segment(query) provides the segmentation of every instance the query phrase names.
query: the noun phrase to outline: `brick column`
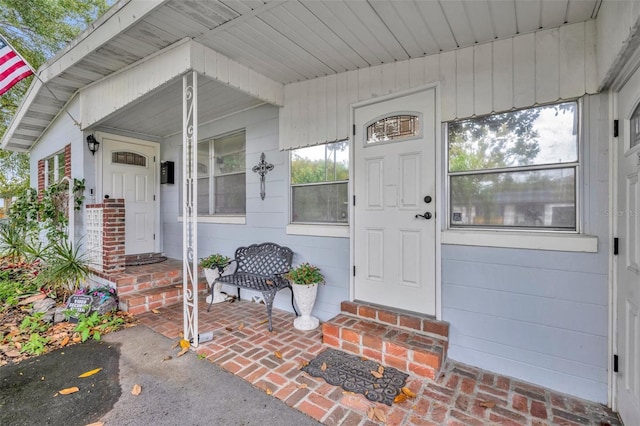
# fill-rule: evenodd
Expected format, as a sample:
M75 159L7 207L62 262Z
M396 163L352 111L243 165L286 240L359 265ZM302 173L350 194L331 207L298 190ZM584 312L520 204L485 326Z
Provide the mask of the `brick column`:
M65 162L64 169L64 175L67 177L71 178L71 144L69 144L65 146L64 151Z
M115 273L124 270L125 266L125 203L124 199L105 199L100 206L103 208L103 272L107 274Z

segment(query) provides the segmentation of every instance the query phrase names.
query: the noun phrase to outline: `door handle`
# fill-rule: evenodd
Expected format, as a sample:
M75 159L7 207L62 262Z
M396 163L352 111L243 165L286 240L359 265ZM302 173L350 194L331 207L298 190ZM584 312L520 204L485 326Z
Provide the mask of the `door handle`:
M426 212L423 214L417 214L416 213L415 218L423 218L427 220L431 219L432 218L432 214L430 212Z

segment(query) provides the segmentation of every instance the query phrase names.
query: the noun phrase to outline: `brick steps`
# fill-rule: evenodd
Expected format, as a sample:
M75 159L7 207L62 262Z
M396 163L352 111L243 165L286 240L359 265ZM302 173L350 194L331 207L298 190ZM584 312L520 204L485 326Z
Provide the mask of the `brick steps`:
M152 309L156 309L174 304L182 301L183 297L183 287L181 282L176 284L166 285L128 293L123 295L119 295L119 308L123 311L136 315L151 311ZM206 281L200 280L198 286L199 293L203 293L207 288Z
M342 313L322 325L324 344L375 360L385 365L426 378L435 379L445 362L448 345L448 323L421 316L397 312L356 302L343 302L341 305Z

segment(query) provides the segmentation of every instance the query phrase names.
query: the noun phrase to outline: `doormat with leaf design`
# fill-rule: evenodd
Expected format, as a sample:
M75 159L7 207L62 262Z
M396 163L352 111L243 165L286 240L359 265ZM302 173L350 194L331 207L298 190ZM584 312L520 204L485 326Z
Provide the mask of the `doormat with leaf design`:
M405 385L408 374L391 367L385 367L375 361L369 360L334 349L327 349L301 369L312 376L323 378L327 383L341 387L347 391L363 394L370 401L386 403L389 407Z

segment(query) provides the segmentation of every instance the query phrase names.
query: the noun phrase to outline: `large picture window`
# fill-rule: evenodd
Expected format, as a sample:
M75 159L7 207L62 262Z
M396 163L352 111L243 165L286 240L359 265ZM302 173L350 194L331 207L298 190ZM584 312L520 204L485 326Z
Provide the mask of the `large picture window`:
M198 214L202 215L221 214L246 214L246 177L245 154L245 131L240 131L198 143L198 166L197 170L198 182Z
M579 166L578 109L577 101L557 104L447 123L448 149L449 223L451 228L474 227L478 228L537 229L573 231L577 230L577 196L576 192Z
M349 169L349 150L348 141L340 141L291 151L291 223L348 224L348 191Z

